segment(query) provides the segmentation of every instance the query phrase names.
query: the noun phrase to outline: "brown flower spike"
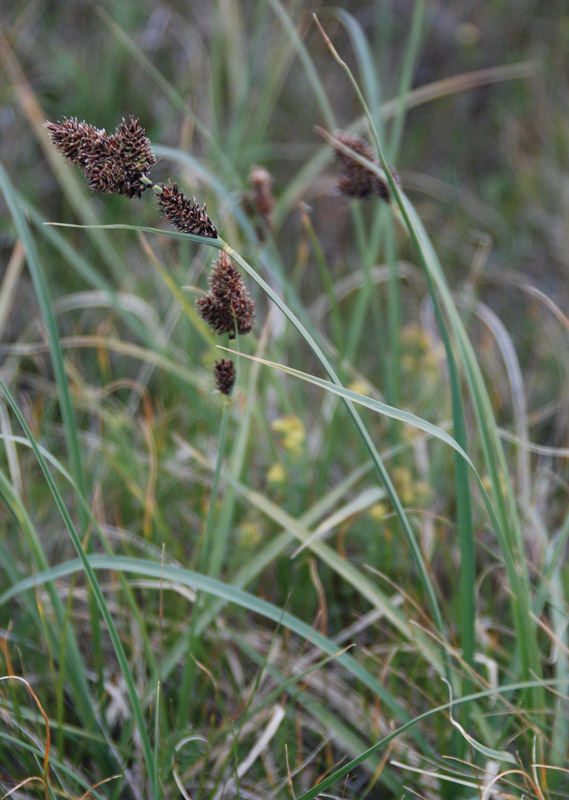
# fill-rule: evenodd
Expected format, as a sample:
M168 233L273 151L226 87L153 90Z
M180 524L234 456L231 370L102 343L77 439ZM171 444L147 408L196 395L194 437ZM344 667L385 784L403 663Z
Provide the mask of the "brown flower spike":
M214 376L216 387L220 392L228 396L232 391L236 376L234 364L232 360L223 359L215 363L214 368Z
M52 142L62 155L73 163L83 166L85 156L96 147L99 139L107 137L105 129L98 129L84 121L79 121L75 116L56 123L46 122L46 126Z
M149 171L156 161L150 142L138 120L131 116L127 122L124 118L113 134L107 135L105 129L99 129L76 118L69 118L57 123L47 122L46 126L53 143L62 154L73 163L80 166L88 179L91 190L95 192L111 192L121 194L130 198L141 195L149 186L140 179L148 176Z
M254 321L255 303L250 297L239 272L225 251L221 251L219 259L215 261L209 278L209 285L210 289L206 297L197 299L196 303L199 314L218 335L228 332L230 340L234 338L238 332L241 336L251 331Z
M205 203L201 209L196 201L187 199L178 188L177 183L169 183L163 187L157 199L158 205L163 214L172 224L175 228L181 232L212 238L218 238L217 230L206 213Z
M248 179L252 190L252 200L258 212L265 222L270 225L270 218L275 205L275 199L272 193L272 177L268 170L255 164L251 169Z
M336 148L336 157L342 169L338 181L338 187L341 192L351 197L366 198L373 194L378 195L386 202L390 203L391 197L387 182L338 148ZM376 163L373 152L361 138L340 132L336 132L335 138L340 142L371 162ZM392 168L392 174L397 182L400 182L396 173Z

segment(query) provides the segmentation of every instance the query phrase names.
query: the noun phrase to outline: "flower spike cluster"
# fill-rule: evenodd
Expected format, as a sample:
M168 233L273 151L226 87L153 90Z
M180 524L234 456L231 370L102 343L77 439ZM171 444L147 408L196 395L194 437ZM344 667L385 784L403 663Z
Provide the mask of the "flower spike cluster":
M336 156L341 168L340 176L338 180L338 189L344 194L351 197L366 198L372 195L379 195L387 204L392 200L387 182L369 169L338 148L336 148ZM336 132L335 137L339 142L348 147L359 155L374 163L377 162L371 149L361 138L341 132ZM392 175L399 184L399 179L395 171L391 169Z
M177 183L169 183L160 187L162 190L157 199L158 205L163 214L172 224L175 228L181 232L212 238L217 238L217 231L206 212L205 204L200 208L196 201L187 199L178 188Z
M205 297L197 299L197 307L200 315L218 335L228 333L230 339L234 339L237 333L241 335L251 332L254 322L255 303L250 297L239 272L225 251L220 251L220 257L214 263L209 279L209 292Z
M251 169L248 179L252 190L252 200L257 211L264 221L270 225L271 215L275 206L275 199L272 193L272 177L268 170L255 164Z
M132 117L123 120L112 135L74 117L55 123L47 122L46 126L53 144L65 158L82 168L93 192L113 192L130 197L140 197L147 188L151 188L157 193L157 204L163 215L178 231L208 238L218 238L217 230L207 214L205 203L201 208L195 199L186 198L176 183L156 184L149 179L148 173L157 160L151 148L151 144L138 120ZM231 339L251 331L254 321L255 304L249 295L239 272L225 251L221 252L210 273L208 294L197 301L198 312L218 335L227 333ZM270 190L270 175L259 167L252 181L258 212L268 219L274 203ZM232 361L223 359L215 364L214 377L217 389L228 396L231 392L235 381L235 367Z
M236 374L233 361L228 359L223 359L215 363L214 370L214 376L216 387L223 394L228 395L231 393L235 380Z
M148 173L157 160L152 150L150 142L138 120L131 116L127 122L124 118L113 134L107 134L105 129L99 129L74 117L55 123L47 122L46 126L52 142L65 158L82 168L89 182L90 189L94 192L116 193L130 197L140 197L149 185L141 180L148 177Z

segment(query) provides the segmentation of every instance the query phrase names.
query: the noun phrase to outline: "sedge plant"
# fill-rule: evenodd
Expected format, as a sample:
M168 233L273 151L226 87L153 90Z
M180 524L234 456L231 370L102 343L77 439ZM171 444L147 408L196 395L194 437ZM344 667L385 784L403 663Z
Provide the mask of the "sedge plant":
M189 463L203 478L194 568L160 550L149 541L123 542L125 552L109 545L113 529L89 500L71 381L80 382L65 360L46 281L20 198L4 171L0 178L33 273L54 364L69 455L69 471L41 445L6 380L1 384L9 410L25 435L2 433L8 448L32 452L78 557L52 565L22 500L2 471L0 489L34 556L34 576L24 575L12 559L12 585L0 594L0 607L20 597L35 625L46 632L53 672L59 667L57 719L44 724L57 727L59 747L28 745L43 791L90 792L95 796L161 797L170 779L184 795L190 785L199 797L244 792L248 772L274 739L297 749L295 766L278 750L286 766L266 792L309 800L324 791L371 796L376 786L398 797L415 769L419 788L436 781L441 796L482 796L512 780L538 798L556 781L542 764L548 757L561 773L568 732L563 720L566 673L562 656L555 677L544 676L539 621L551 586L562 596L562 578L552 553L536 587L528 570L522 520L485 378L466 326L424 226L384 153L395 161L424 11L417 3L397 121L386 149L381 106L359 24L346 11L339 16L359 50L365 93L325 33L328 50L349 79L364 115L351 130L337 131L329 100L309 54L281 2L268 3L300 59L328 128L320 132L328 144L305 169L317 171L334 152L339 170L337 186L351 205L355 239L367 255L355 314L344 341L343 307L318 230L304 207L304 228L321 274L332 315L333 343L322 334L286 271L278 246L279 219L286 200L274 196L269 171L255 163L249 171L249 191L239 206L223 195L234 214L220 223L171 181L156 183L150 175L168 148L154 148L136 117L125 118L112 133L72 116L46 126L53 144L71 165L82 168L91 191L134 199L154 194L158 211L174 230L118 224L92 228L137 231L166 286L203 342L224 344L205 373L156 331L149 335L150 308L141 310L98 275L54 226L43 230L50 241L101 294L125 327L141 336L144 347L92 337L103 369L108 345L181 382L191 397L215 389L222 398L214 458L180 432L175 435L176 457L161 465L175 483ZM330 439L324 442L317 500L297 511L289 488L274 470L275 497L259 490L244 472L252 427L271 436L263 405L255 401L263 375L268 374L267 404L277 396L293 426L297 386L326 396ZM452 420L436 424L403 408L401 300L395 244L402 231L411 244L430 297L444 352ZM409 447L408 430L419 448L431 442L443 464L450 454L460 562L458 610L450 611L409 505L402 458ZM506 577L515 646L501 654L503 674L494 684L482 674L476 625L476 526L490 533ZM350 558L350 524L368 507L375 513L374 546L395 531L405 540L416 584L410 592L390 583L390 576ZM388 403L373 394L354 367L369 308L376 325L382 324L374 272L375 257L384 247L388 262L389 310L387 332L392 361L382 355ZM141 391L148 476L140 488L121 452L126 441L111 415L104 419L119 444L105 453L144 510L145 531L168 532L168 512L156 505L157 440L149 397ZM318 609L315 624L250 587L271 571L293 547L293 559L306 554ZM145 234L176 237L186 251L198 244L216 251L207 286L193 306L172 273L155 255ZM70 620L77 582L65 607L56 591L59 580L86 577L97 676L95 697L86 679L85 657ZM274 317L258 323L265 298L290 322L326 377L289 366L278 335L266 342ZM231 564L237 512L244 507L266 521L274 535L254 548L237 570ZM327 631L329 587L338 581L365 605L366 615L336 637ZM428 679L394 648L379 670L380 651L352 652L352 640L378 620L384 633L417 654ZM109 684L103 653L117 661L128 699L118 742L103 706ZM106 778L120 772L114 791L68 769L64 742L81 741L82 752L98 753ZM351 449L361 454L361 462L331 490L326 471L348 429ZM212 652L229 671L244 699L219 722L220 689ZM332 737L304 760L301 742L307 715ZM170 591L192 602L191 619L178 629L167 620ZM149 590L160 598L156 620L139 612L136 592ZM228 607L242 609L251 629L246 635L222 622ZM106 576L117 576L126 610L114 608L106 595ZM286 652L292 633L306 642L293 669L287 672ZM13 696L8 702L22 733L38 721L32 709L24 719ZM64 687L69 685L80 726L66 724ZM229 84L230 103L238 109L244 90L236 70ZM380 450L376 438L378 418L389 421L389 448ZM185 102L148 63L146 68L181 109ZM127 652L144 652L149 679L144 682ZM544 713L554 691L559 699L555 725L550 727ZM421 714L410 705L401 685L429 703ZM229 441L236 418L241 418L240 434L227 464ZM192 729L192 710L199 705L205 735ZM518 756L513 745L523 733L534 745ZM559 557L569 532L565 519L554 551ZM344 780L360 768L366 778L354 789ZM265 653L260 619L274 627ZM436 751L428 724L436 718L441 743ZM365 232L365 204L374 205L374 224ZM244 118L231 134L236 149L246 126ZM106 20L125 46L133 45L113 21ZM298 469L294 445L289 446L290 474ZM235 663L249 664L254 674L242 677ZM257 286L257 309L244 279ZM15 673L8 646L4 648L8 673ZM41 226L41 215L29 207L32 224ZM232 162L210 135L221 161ZM54 611L47 622L42 614L45 600ZM173 681L177 690L167 706L165 698ZM209 700L202 701L203 686L213 686ZM77 504L77 523L70 512L70 497ZM354 495L363 478L371 485ZM180 163L196 160L178 151ZM332 538L337 525L348 534ZM160 663L152 652L159 639ZM264 332L255 340L255 320ZM291 714L280 705L287 696Z

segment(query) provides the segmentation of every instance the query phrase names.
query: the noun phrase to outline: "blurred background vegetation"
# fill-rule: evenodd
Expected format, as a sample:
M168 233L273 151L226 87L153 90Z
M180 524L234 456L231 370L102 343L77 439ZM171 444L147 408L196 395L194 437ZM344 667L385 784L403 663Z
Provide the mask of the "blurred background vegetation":
M548 542L567 514L569 424L568 337L569 199L569 9L563 0L426 2L414 59L411 38L417 5L411 0L344 3L339 9L317 3L235 0L194 3L145 0L100 3L20 1L1 6L0 158L30 219L57 316L87 478L87 498L114 551L160 561L161 555L197 570L224 400L212 392L210 370L217 353L183 309L205 285L210 251L175 239L136 236L133 232L42 228L42 221L160 226L153 199L90 195L80 173L56 157L42 124L71 115L112 131L123 117L138 116L160 157L153 180L176 180L207 207L222 236L259 268L295 310L298 303L330 348L346 384L440 423L451 418L444 355L414 251L401 235L374 240L389 227L374 203L350 205L336 190L336 166L315 127L346 129L362 115L351 88L333 60L311 18L315 10L336 47L360 78L406 192L426 225L451 288L471 303L466 316L508 449L520 408L534 443L528 475L518 469L516 490L527 515L527 547L532 568L540 574ZM420 590L398 527L344 414L320 390L243 363L232 407L226 451L232 477L309 528L323 522L325 540L344 561L388 575L377 580L385 591L401 590L399 603L427 627ZM290 611L342 644L358 640L361 661L376 672L412 715L447 699L446 687L425 681L425 665L389 621L366 619L370 603L335 568L308 548L294 559L291 536L254 576L239 585L239 577L286 526L276 513L241 491L228 489L219 501L219 528L229 536L221 576ZM216 793L191 764L225 767L234 732L260 664L276 646L272 689L304 654L302 643L236 608L227 608L195 648L195 675L174 658L164 685L162 781L168 784L175 743L188 731L206 732L208 757L188 759L186 787ZM63 424L40 311L7 205L0 197L2 370L36 438L66 465ZM289 746L290 770L302 766L299 788L306 789L344 756L372 743L382 729L380 703L332 672L329 686L308 688L279 731L280 740L255 774L267 792L287 791L282 741ZM375 442L391 452L390 473L405 507L409 508L454 641L458 606L452 456L438 443L429 448L383 418L365 417ZM506 671L511 649L508 602L493 538L477 507L477 611L490 622L478 641ZM74 555L33 456L22 449L17 467L7 456L1 460L30 515L51 565ZM86 783L108 777L117 764L92 753L77 731L85 721L58 687L55 670L42 700L58 731L58 757L65 762L77 741ZM135 594L155 660L175 651L190 617L186 598L147 591L141 583ZM315 373L315 360L287 327L268 323L268 302L251 288L258 302L258 354ZM259 241L242 208L250 170L257 163L271 171L277 206L267 244ZM33 612L24 604L1 608L3 629L13 629L13 670L29 677L38 670L50 647L25 633ZM27 544L8 511L1 511L4 583L32 573ZM137 769L128 753L132 731L119 704L110 710L104 685L89 675L122 757L136 776L120 790L137 795ZM89 637L87 606L79 581L72 614L86 663L115 679L106 640L99 652ZM403 785L395 771L378 785L379 761L344 788L346 796L399 796ZM151 668L137 663L144 649L109 577L109 595L143 691ZM387 329L390 297L379 268L396 257L402 275L395 341ZM425 733L438 753L447 752L451 736L447 719ZM23 754L0 777L8 788L34 770ZM192 699L181 718L175 714L180 673ZM237 763L259 730L254 726L234 745ZM336 724L310 704L329 697ZM369 278L377 289L377 306L361 298ZM410 102L404 120L389 102L398 97ZM354 701L349 709L340 705L343 691ZM515 471L517 447L506 450ZM317 92L323 87L333 120ZM4 407L1 430L11 431ZM435 797L426 781L417 789Z

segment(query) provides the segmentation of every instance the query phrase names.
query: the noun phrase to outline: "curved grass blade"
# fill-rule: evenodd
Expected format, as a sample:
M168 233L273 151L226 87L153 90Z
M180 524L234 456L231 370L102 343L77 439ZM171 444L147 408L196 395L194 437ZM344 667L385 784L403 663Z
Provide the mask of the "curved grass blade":
M348 398L342 398L361 438L372 459L377 473L384 487L403 530L425 591L435 625L442 638L445 638L443 619L430 577L413 529L389 475L377 450L353 403ZM332 365L317 342L298 318L248 262L228 244L219 238L215 239L176 232L167 232L152 228L124 225L112 225L105 228L139 230L152 233L165 233L219 249L224 249L231 258L250 276L293 325L318 359L333 383L338 386L342 385ZM442 652L447 680L451 682L451 675L447 652L443 647ZM84 227L72 225L66 227Z
M451 381L455 435L461 444L466 441L466 435L458 375L448 331L442 315L441 302L448 317L461 354L475 410L497 510L498 527L495 531L501 546L512 591L512 608L518 638L522 677L541 676L542 672L535 626L529 615L528 577L520 525L504 453L501 445L493 412L478 362L431 243L416 212L399 187L391 173L364 97L348 66L340 57L330 40L319 26L333 56L349 78L369 124L383 173L399 209L426 276L446 351ZM466 640L464 648L472 659L474 650L474 549L468 481L463 465L457 462L456 469L457 495L461 536L461 563L464 567L461 583L461 598L464 612L467 616L465 627ZM541 708L544 702L543 693L536 689L535 708ZM365 165L380 175L379 169L369 162Z
M283 372L311 384L319 387L329 392L382 415L401 422L424 432L451 447L467 464L476 474L477 472L469 456L457 441L443 429L410 412L396 408L370 397L309 374L287 366L258 357L239 352L230 348L217 345L218 348L249 360L255 361Z
M0 163L0 185L17 231L25 249L27 262L31 275L40 311L47 333L52 364L54 371L63 423L66 444L72 474L81 494L87 497L87 484L82 462L76 421L65 368L63 353L60 343L56 320L46 279L33 237L14 188L4 167ZM91 594L89 600L90 619L94 653L99 675L99 685L102 686L102 668L103 660L99 617ZM79 518L83 536L87 528L87 517L80 506Z
M390 477L376 448L353 403L348 398L342 398L361 438L372 459L379 477L385 488L405 535L422 584L427 596L434 622L440 634L444 639L444 624L432 583L413 530ZM332 365L318 344L297 317L281 299L240 254L233 250L227 243L223 243L223 248L261 288L294 326L313 352L334 384L338 386L342 385ZM447 680L450 680L450 669L447 664ZM443 659L447 662L447 654L443 649Z
M514 683L464 696L424 712L383 738L358 756L318 782L313 788L300 795L296 800L312 800L346 776L370 756L376 753L407 730L423 720L449 710L454 707L490 697L494 697L514 691L532 690L538 687L549 687L567 685L569 680L549 679L542 681L536 680Z
M295 616L271 603L221 581L177 566L153 562L146 560L113 555L90 555L57 565L19 582L0 595L0 606L21 593L49 581L53 581L80 571L87 565L90 573L100 569L134 574L158 579L157 587L163 587L169 583L179 584L214 596L258 614L292 631L329 655L336 657L336 663L340 664L375 693L398 718L408 719L408 715L399 705L396 699L363 667L348 653L338 653L338 645Z
M382 127L381 98L382 94L380 81L378 76L379 72L373 56L368 40L360 23L350 12L339 7L333 14L342 22L350 37L353 51L358 63L361 80L365 88L365 93L369 100L370 107L376 126L380 132Z
M285 29L304 69L307 78L312 87L316 100L327 125L334 129L335 125L335 120L333 111L328 99L327 95L311 57L304 43L301 39L287 12L282 4L279 0L266 0Z
M106 625L125 683L133 714L139 734L147 771L151 785L155 785L157 779L154 775L154 761L145 721L135 683L117 630L98 581L63 499L31 431L16 402L4 383L0 378L0 387L3 391L13 412L24 431L43 473L78 555L102 617Z

